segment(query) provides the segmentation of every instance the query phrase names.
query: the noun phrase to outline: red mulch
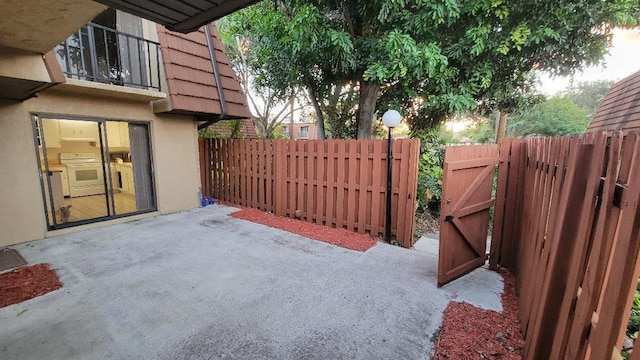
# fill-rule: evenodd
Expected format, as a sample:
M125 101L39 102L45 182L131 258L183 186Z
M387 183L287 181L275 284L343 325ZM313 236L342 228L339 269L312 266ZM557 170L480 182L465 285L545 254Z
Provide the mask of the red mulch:
M499 271L504 279L504 291L502 295L503 312L499 313L495 311L484 310L467 303L451 302L445 310L442 327L436 345L433 359L522 359L523 355L525 342L519 331L518 308L517 298L515 292L515 277L505 269Z
M49 268L49 264L38 264L30 266L24 266L8 272L0 274L0 308L25 301L55 290L63 286L54 271Z
M332 228L299 220L281 217L255 209L242 207L240 211L231 214L232 217L249 221L286 231L306 237L335 245L352 250L365 251L372 247L376 244L377 240L368 235L355 233L344 229ZM224 204L236 207L238 205L228 204Z

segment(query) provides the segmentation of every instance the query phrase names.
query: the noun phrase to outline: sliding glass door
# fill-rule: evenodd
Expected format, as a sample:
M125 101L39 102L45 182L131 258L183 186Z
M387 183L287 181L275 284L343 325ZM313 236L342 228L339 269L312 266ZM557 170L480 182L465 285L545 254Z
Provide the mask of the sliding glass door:
M155 210L156 206L149 127L147 123L69 117L34 114L32 118L37 155L40 169L42 192L49 230L88 223Z

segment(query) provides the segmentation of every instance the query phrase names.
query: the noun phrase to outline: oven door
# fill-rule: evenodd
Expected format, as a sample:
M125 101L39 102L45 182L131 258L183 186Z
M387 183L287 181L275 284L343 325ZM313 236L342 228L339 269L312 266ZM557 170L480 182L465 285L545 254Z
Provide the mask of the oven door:
M101 194L105 193L105 186L103 170L101 164L75 164L71 165L67 165L68 170L70 197L72 197Z

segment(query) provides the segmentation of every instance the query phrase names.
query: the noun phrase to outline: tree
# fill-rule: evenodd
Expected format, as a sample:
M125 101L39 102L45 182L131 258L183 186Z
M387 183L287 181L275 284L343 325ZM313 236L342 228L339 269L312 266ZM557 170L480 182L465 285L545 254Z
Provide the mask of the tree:
M272 138L277 137L276 131L291 112L298 109L290 109L287 105L294 102L296 98L300 96L300 90L291 86L284 88L265 86L256 80L265 76L262 66L259 65L254 48L255 40L246 34L238 31L242 26L243 17L227 17L217 23L221 38L249 105L252 115L252 120L261 138Z
M571 83L566 92L567 97L586 112L588 118L591 120L602 103L606 95L613 84L613 81L607 80L600 80L596 81L579 82L578 84Z
M533 69L543 69L555 74L566 74L581 67L597 63L606 52L612 25L635 25L638 3L632 0L590 1L475 0L460 2L453 0L434 1L386 0L283 0L263 2L245 10L247 16L243 30L255 37L257 63L262 65L263 75L259 80L263 85L282 91L293 84L306 89L316 110L319 125L325 123L323 117L333 115L322 109L337 92L342 95L344 89L357 89L357 106L353 107L358 138L372 137L375 113L390 107L399 108L414 129L426 129L434 126L451 114L475 109L479 103L494 101L500 110L511 110L521 94L526 94L529 75Z
M511 135L516 137L533 135L552 136L566 135L584 133L591 121L584 110L570 100L569 96L554 96L546 101L527 109L513 115L511 124L508 127L508 131Z

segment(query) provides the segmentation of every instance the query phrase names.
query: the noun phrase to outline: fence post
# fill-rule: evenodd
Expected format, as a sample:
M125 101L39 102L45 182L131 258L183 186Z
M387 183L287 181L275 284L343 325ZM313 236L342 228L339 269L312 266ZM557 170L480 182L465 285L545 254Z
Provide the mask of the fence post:
M489 260L489 268L494 271L498 269L500 258L499 256L504 234L503 227L506 222L505 215L505 206L511 162L511 149L513 142L511 139L504 139L500 145L499 154L500 160L498 168L498 176L496 192L496 200L494 210L493 228L492 232L491 245Z
M285 216L286 197L284 197L284 184L286 184L287 179L287 174L285 174L286 162L286 155L284 150L285 146L284 140L272 140L273 148L273 167L274 171L273 182L273 202L274 212L276 216Z

